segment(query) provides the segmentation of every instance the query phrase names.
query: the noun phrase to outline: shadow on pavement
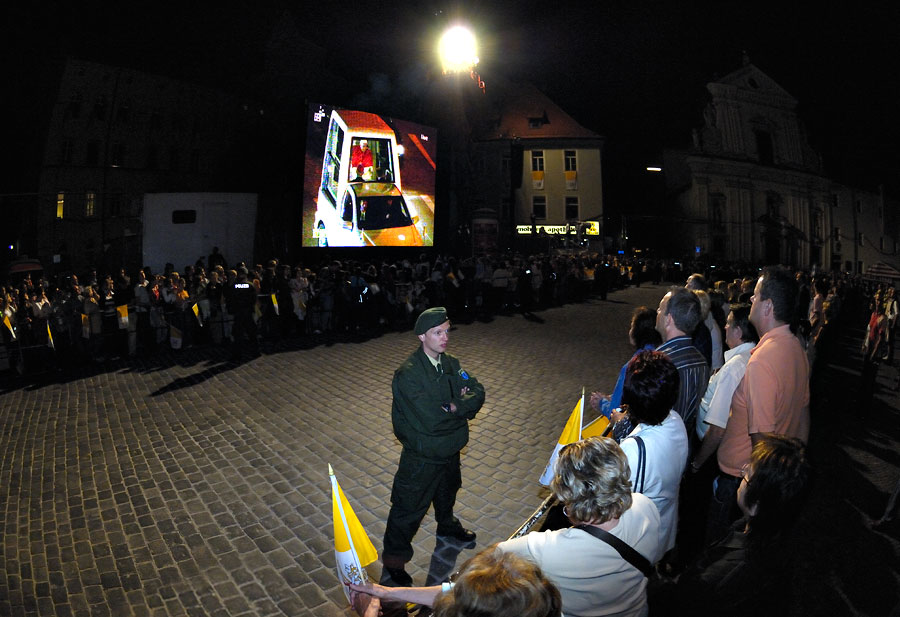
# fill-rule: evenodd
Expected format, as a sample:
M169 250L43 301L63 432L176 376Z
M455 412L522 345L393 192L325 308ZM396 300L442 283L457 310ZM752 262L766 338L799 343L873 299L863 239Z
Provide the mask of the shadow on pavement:
M897 407L897 393L892 389L898 370L890 365L882 365L873 401L863 409L858 402L862 359L858 351L864 332L853 328L844 331L839 347L816 392L808 454L815 470L815 478L807 508L796 528L796 561L792 615L896 615L900 594L898 556L900 552L896 525L885 527L886 534L871 529L871 520L881 517L890 491L896 483L900 469L900 414Z

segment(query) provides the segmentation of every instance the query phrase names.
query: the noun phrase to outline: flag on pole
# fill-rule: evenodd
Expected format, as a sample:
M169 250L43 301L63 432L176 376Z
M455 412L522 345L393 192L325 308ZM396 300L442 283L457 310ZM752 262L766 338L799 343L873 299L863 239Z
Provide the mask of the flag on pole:
M55 351L55 346L52 335L50 327L49 322L46 324L48 341L48 346Z
M587 439L591 437L605 437L610 425L609 419L602 415L600 415L594 420L582 427L581 439Z
M274 294L271 294L271 298L274 310L276 315L280 315L279 310L278 302L277 301L276 294L272 293Z
M377 552L351 507L339 485L330 463L328 467L332 490L335 557L337 574L349 603L349 591L344 583L348 581L356 583L366 583L368 577L364 567L377 560Z
M16 334L13 328L8 315L4 314L3 317L3 323L8 329L10 333L13 340L17 340Z
M584 389L582 395L576 404L562 432L546 467L539 480L542 485L549 486L555 474L555 467L560 450L565 446L580 440L583 420L584 402Z
M198 303L196 303L191 307L193 312L194 313L199 325L202 327L203 326L203 322L200 316L200 309Z
M91 328L90 317L85 314L81 314L82 328L82 337L86 339L90 339L92 332Z

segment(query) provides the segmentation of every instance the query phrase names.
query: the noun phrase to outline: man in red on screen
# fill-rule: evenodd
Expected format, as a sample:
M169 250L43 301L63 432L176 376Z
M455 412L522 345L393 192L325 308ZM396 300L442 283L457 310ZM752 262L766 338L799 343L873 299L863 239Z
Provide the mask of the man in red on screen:
M372 151L370 150L366 139L361 139L358 143L353 145L351 151L351 170L355 170L354 181L369 181L374 180L374 168Z

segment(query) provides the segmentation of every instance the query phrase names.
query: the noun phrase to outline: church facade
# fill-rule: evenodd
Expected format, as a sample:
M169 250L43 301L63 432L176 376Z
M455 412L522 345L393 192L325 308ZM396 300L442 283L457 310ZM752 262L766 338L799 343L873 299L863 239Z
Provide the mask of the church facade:
M711 97L703 112L704 125L694 130L689 149L666 151L664 157L667 188L683 252L717 261L775 264L779 263L794 267L864 273L867 267L881 261L898 263L898 232L895 209L882 192L860 190L837 183L824 174L821 156L811 147L797 111L798 101L764 72L746 60L743 67L706 86Z

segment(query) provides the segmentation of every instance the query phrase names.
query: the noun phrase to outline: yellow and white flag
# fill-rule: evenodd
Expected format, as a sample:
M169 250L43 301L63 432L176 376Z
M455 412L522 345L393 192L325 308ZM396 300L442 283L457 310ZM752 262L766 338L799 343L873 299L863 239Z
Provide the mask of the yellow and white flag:
M542 485L549 486L555 474L555 467L560 450L565 446L580 440L582 428L585 396L583 391L582 395L576 404L562 432L546 467L539 480Z
M128 305L121 305L116 307L117 314L118 320L118 325L119 329L128 329L129 324L129 320Z
M377 552L358 519L340 487L329 463L329 474L332 490L335 560L337 573L349 603L349 590L344 583L349 581L355 583L365 583L368 579L365 567L377 559Z
M82 328L82 337L86 339L90 339L92 332L91 328L90 317L85 314L81 314Z
M182 347L183 338L181 330L172 325L170 328L170 345L173 350L181 349Z
M16 334L14 329L11 323L8 315L4 314L3 317L3 323L9 331L11 335L12 340L17 340Z
M277 301L276 294L272 293L274 294L271 294L271 300L273 305L274 311L276 315L280 315L279 310L278 302Z
M202 328L203 325L203 321L200 316L200 308L198 303L196 303L191 307L196 319L197 319L198 323Z
M47 332L47 343L49 347L55 351L55 346L50 328L49 323L46 324Z

